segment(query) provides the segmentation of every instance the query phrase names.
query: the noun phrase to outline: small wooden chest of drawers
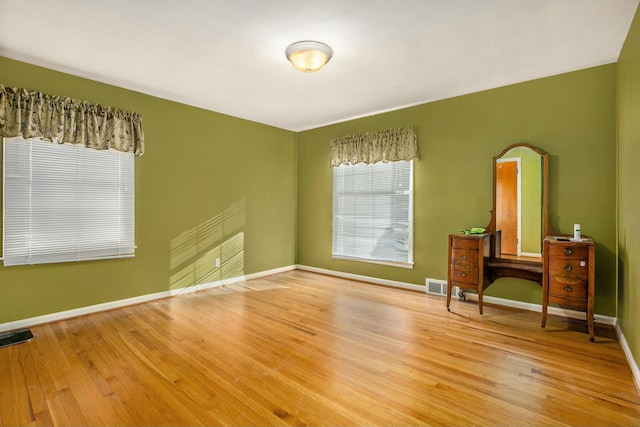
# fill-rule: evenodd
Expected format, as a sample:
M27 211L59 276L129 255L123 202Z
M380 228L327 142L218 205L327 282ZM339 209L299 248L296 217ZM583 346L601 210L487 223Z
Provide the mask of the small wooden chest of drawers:
M582 241L560 241L550 236L544 239L543 258L543 286L542 327L545 327L548 305L554 303L560 306L587 312L587 322L590 340L594 342L594 327L593 323L594 309L595 245L591 239L586 239Z
M473 235L457 234L450 234L448 248L448 271L447 298L446 307L450 312L450 306L452 287L457 286L463 289L473 290L477 292L479 309L481 315L483 312L483 308L482 297L487 275L485 269L490 250L490 234L477 234Z

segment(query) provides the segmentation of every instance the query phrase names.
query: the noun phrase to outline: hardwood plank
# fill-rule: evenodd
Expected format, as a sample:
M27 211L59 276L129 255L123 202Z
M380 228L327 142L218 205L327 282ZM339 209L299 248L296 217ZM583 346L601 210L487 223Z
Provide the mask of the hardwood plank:
M0 379L3 379L0 382L0 422L3 425L18 425L18 416L16 408L13 403L14 393L17 393L18 388L14 387L12 375L11 376L10 346L4 349L0 349Z
M35 421L35 417L29 393L29 383L27 380L27 376L21 354L27 349L16 347L12 355L10 365L13 386L15 391L12 401L17 415L16 425L26 425Z
M583 322L550 316L545 329L539 327L540 314L486 305L482 317L474 303L452 302L452 313L446 312L444 299L418 292L395 289L301 271L291 271L260 279L34 327L35 340L0 350L0 425L511 425L640 425L640 400L623 353L611 328L599 326L596 343L589 343Z

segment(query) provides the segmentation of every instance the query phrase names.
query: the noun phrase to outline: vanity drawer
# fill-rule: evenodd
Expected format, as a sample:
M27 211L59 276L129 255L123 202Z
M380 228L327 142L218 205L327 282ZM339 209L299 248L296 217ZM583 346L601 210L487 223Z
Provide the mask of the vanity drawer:
M566 298L560 297L553 295L549 295L549 303L559 304L559 306L578 310L587 311L589 302L587 298L582 299L576 298Z
M553 245L549 245L549 258L563 258L588 259L588 247L584 246L580 246L568 244L557 244Z
M475 250L469 249L452 248L452 263L469 263L474 266L478 267L478 255L477 244Z
M462 264L454 264L450 266L450 280L454 281L462 282L478 284L478 276L479 276L477 267L469 266Z
M452 249L465 249L463 248L471 249L475 249L477 252L479 243L477 238L463 237L453 237L451 243Z
M550 278L557 278L567 284L571 284L580 281L587 280L589 272L588 267L588 261L581 259L554 258L549 260L548 271Z
M566 281L552 277L549 281L549 295L551 296L564 298L587 299L588 285L588 280L586 279L571 283L566 283Z
M474 283L461 282L457 281L451 281L451 286L454 287L454 286L459 288L462 289L476 291L476 293L478 289L478 285Z

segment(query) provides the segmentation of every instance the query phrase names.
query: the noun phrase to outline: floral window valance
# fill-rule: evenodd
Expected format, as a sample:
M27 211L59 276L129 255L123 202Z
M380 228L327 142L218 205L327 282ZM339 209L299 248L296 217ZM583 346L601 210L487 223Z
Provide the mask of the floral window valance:
M21 88L6 88L0 84L0 137L21 137L27 139L33 138L60 143L81 144L86 147L101 150L110 149L142 155L144 151L144 139L141 116L135 113L118 110L111 107L92 104L74 99L48 95L35 91L31 91Z
M372 164L380 162L408 161L418 157L417 137L415 128L411 127L395 128L374 132L368 132L363 134L343 136L330 141L330 166L335 167L345 164L354 165L360 163Z

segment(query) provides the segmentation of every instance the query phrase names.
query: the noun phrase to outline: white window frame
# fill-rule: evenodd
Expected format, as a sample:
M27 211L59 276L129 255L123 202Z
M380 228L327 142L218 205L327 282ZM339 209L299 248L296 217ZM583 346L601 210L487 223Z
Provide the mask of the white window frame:
M135 256L135 177L134 154L108 150L96 150L77 145L51 143L35 139L3 138L3 217L2 244L4 266L41 264L121 258L129 258Z
M414 220L413 216L414 192L414 160L410 161L390 162L391 163L406 163L409 167L409 172L408 193L409 197L407 211L407 230L406 228L407 237L404 243L407 248L407 255L406 259L401 261L390 259L383 259L373 256L373 242L377 240L381 237L382 232L379 227L371 226L370 230L371 234L371 255L365 256L361 250L352 250L345 249L345 244L340 240L344 239L344 234L350 233L353 230L338 223L345 218L339 213L344 213L344 209L335 205L340 202L340 196L336 194L337 174L341 173L340 168L373 167L372 175L375 173L375 167L379 165L389 165L389 163L377 163L373 165L343 165L333 168L332 238L332 259L349 260L407 268L413 268L414 263L413 256L413 236ZM363 195L363 197L373 197L370 195ZM350 218L349 221L355 221L355 218ZM350 203L357 203L352 201L347 201Z

